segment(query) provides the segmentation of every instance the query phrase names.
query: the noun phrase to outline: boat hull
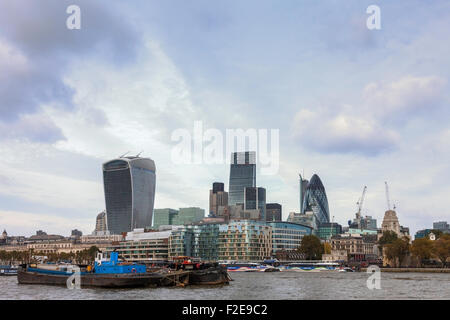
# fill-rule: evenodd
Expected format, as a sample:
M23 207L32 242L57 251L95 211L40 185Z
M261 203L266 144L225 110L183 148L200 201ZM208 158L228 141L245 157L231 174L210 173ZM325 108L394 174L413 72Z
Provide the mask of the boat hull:
M231 279L227 272L225 268L209 268L211 269L199 270L191 271L189 277L189 284L194 285L213 285L228 284Z
M131 288L152 286L169 285L164 283L165 276L153 274L149 275L130 275L120 274L116 275L102 274L82 274L80 277L80 286L83 287L117 288ZM45 274L47 273L31 272L22 270L18 272L17 277L19 284L37 284L44 285L67 286L67 280L71 275Z

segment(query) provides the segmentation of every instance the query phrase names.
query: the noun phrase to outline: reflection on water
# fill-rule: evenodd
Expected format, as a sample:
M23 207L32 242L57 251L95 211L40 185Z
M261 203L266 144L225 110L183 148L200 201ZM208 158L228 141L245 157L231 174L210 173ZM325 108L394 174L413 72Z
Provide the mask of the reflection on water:
M237 272L230 274L234 280L229 285L209 287L201 286L194 286L183 288L172 287L127 289L92 289L70 290L64 287L60 287L33 285L18 285L16 277L0 277L1 299L144 299L148 300L167 299L202 299L225 300L234 299L239 300L284 299L408 299L450 299L450 274L418 273L411 273L401 276L395 273L381 273L381 290L369 290L365 284L370 274L362 273L337 273L332 272L314 273L298 273L292 272L270 273L242 273Z

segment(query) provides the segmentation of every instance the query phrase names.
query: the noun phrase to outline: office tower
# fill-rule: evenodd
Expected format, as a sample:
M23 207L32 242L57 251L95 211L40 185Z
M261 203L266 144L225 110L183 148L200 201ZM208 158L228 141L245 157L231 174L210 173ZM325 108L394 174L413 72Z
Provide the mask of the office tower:
M340 224L333 222L326 222L328 223L323 223L319 225L318 231L317 234L320 239L324 240L328 240L333 236L338 235L343 233L342 231L342 227Z
M266 189L259 187L246 187L244 190L244 211L255 210L259 210L260 215L259 216L261 221L266 221Z
M130 231L136 228L142 228L149 227L152 222L152 216L154 204L156 176L155 175L155 165L154 161L148 158L132 157L123 157L103 163L103 172L107 222L107 227L111 234L117 234Z
M201 221L205 216L205 210L197 207L190 207L186 208L181 208L178 210L168 208L162 209L154 209L154 217L153 228L155 229L161 226L166 225L182 225L189 224Z
M244 204L244 189L247 187L256 187L256 152L236 152L232 154L230 169L229 192L228 205Z
M205 210L198 207L189 207L187 208L180 208L177 215L176 214L173 218L172 224L175 225L181 225L193 223L201 221L205 216Z
M178 216L178 210L167 208L163 208L165 209L155 209L153 215L154 215L153 220L153 228L155 229L161 226L166 225L173 225L173 219L177 214Z
M304 212L303 207L304 198L309 181L305 179L304 180L300 173L299 176L299 195L300 211L301 213Z
M366 216L363 218L361 218L361 227L362 229L371 230L377 230L377 220L373 218L371 217L373 216Z
M446 233L450 233L450 228L449 224L445 221L438 221L433 223L433 229L442 231L442 232Z
M314 174L306 189L304 197L302 214L308 211L312 211L317 218L319 224L321 223L330 222L330 218L328 202L326 194L325 189L318 175Z
M219 215L219 207L224 207L228 205L228 192L224 192L224 184L222 183L217 182L213 183L213 188L210 192L209 205L209 216L214 217L218 217Z
M105 232L107 231L106 212L107 211L103 211L97 215L96 219L96 223L95 232Z
M266 206L266 221L268 222L275 221L277 222L282 221L282 207L280 204L276 203L267 203Z

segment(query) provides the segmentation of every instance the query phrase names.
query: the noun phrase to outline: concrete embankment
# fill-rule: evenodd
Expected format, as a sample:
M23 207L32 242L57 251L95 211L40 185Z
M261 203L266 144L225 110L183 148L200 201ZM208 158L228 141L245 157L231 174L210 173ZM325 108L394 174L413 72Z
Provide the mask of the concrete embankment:
M396 272L400 273L405 272L409 272L430 273L450 273L450 268L380 268L381 273L382 272ZM367 268L361 268L361 272L366 272Z

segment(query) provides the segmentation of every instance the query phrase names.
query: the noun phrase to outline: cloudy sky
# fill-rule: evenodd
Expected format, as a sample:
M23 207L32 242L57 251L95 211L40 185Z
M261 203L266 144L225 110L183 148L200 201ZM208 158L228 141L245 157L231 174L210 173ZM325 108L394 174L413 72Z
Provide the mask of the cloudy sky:
M308 179L315 172L321 177L327 191L331 215L344 226L353 216L364 185L368 187L363 213L374 216L380 225L386 206L384 180L389 182L391 202L395 203L401 224L410 227L412 232L431 227L433 221L450 220L450 41L450 2L443 0L428 2L417 0L390 1L382 0L315 1L311 0L250 1L158 1L44 0L40 1L0 0L0 207L0 228L13 235L31 235L37 230L66 235L75 227L88 234L94 229L96 216L104 207L101 164L128 151L154 159L157 167L156 208L194 206L208 208L209 190L213 181L223 181L228 189L229 167L225 164L175 164L171 157L175 142L170 139L174 130L181 128L192 132L195 121L202 121L204 129L279 129L280 146L278 175L257 175L257 185L267 188L267 201L282 203L284 219L292 211L298 211L298 173L303 171ZM77 4L81 10L81 30L70 30L66 28L67 6ZM381 7L381 30L368 30L366 9L372 3Z

